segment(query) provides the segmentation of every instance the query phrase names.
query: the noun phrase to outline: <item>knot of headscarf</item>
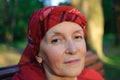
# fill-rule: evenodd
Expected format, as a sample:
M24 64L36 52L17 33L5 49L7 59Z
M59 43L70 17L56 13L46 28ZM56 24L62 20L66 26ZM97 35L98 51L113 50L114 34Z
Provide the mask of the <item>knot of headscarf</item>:
M30 18L30 20L28 26L28 44L22 55L21 59L19 63L20 64L22 64L28 62L35 62L35 56L38 54L39 48L40 43L46 32L55 25L61 22L66 21L74 22L78 24L82 27L84 34L85 37L86 35L86 28L85 30L86 21L85 17L76 9L72 7L68 6L49 6L51 7L47 7L39 10L34 11Z

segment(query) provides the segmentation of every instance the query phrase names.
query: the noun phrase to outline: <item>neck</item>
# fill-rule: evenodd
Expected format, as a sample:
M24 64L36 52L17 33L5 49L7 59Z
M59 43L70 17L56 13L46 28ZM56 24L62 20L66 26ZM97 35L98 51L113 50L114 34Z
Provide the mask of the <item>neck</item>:
M47 77L47 79L45 80L77 80L77 78L72 78L60 77Z
M65 77L57 75L56 75L49 70L48 68L44 67L45 70L46 80L77 80L77 77Z
M46 72L46 80L77 80L77 77L65 77L57 75L51 74Z

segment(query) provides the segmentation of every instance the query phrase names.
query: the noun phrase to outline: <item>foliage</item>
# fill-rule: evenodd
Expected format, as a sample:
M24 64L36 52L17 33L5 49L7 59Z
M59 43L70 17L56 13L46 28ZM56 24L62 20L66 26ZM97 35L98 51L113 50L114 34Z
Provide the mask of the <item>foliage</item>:
M114 54L114 53L111 53L106 56L113 60L113 63L112 64L116 64L116 66L115 65L114 66L112 65L107 64L106 63L104 64L104 69L105 69L105 78L106 78L106 80L119 80L120 79L119 74L120 73L120 60L119 59L120 59L120 54ZM120 50L120 47L119 47ZM110 64L111 64L111 63Z
M119 79L120 67L120 59L119 61L120 57L120 46L118 46L114 45L115 37L115 35L113 34L109 34L111 33L104 35L104 40L103 38L104 43L103 48L106 55L111 61L107 63L104 63L105 75L106 80L119 80L120 78Z
M66 5L71 6L71 4L67 2L63 2L65 3L59 3L59 5Z
M8 39L12 41L18 40L20 39L24 39L26 36L27 27L29 18L33 11L37 9L39 9L43 7L44 7L43 4L43 2L39 0L1 0L0 2L2 5L0 7L0 14L1 12L0 19L0 33L1 39L0 37L0 42L5 42L9 41L6 39Z
M114 2L113 1L115 0L102 0L102 4L103 10L105 21L105 29L104 27L105 31L105 34L111 33L115 33L115 28L112 27L115 27L115 20L114 7Z

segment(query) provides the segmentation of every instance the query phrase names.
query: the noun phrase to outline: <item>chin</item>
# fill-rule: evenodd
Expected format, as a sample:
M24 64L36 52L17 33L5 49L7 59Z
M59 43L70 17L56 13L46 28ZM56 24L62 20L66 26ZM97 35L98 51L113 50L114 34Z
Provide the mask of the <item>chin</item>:
M67 72L66 71L63 75L67 77L76 77L80 75L83 69L79 69L81 70L74 70Z
M70 76L74 77L80 75L82 71L78 71L76 72L74 71L70 73Z
M84 66L80 66L82 67L79 67L75 69L69 70L69 75L72 76L77 76L81 74L84 68Z

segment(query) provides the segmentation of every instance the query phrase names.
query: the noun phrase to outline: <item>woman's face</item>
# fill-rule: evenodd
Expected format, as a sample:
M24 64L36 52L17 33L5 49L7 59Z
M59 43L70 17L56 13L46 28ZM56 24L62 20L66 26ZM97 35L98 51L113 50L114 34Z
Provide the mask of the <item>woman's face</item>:
M85 42L84 35L82 28L78 24L71 22L63 22L54 26L54 27L47 31L47 32L40 44L40 49L39 56L41 56L43 60L43 64L45 71L51 74L57 75L60 76L66 76L71 77L78 76L81 72L84 67L84 63L86 51L86 46Z

